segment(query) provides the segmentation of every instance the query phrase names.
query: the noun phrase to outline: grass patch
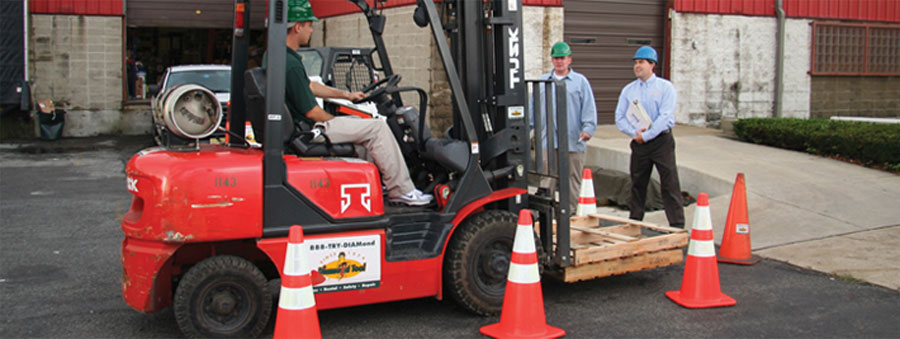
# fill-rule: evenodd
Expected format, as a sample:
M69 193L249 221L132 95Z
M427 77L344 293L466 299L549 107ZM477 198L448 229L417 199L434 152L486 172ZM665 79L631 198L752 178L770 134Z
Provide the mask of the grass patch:
M858 284L864 283L863 281L850 275L846 274L835 275L835 279L846 282L853 283L860 283Z

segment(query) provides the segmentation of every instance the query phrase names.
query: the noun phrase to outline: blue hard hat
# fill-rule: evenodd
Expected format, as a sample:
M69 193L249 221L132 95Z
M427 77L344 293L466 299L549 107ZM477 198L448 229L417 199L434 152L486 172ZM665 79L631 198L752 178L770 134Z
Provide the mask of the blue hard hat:
M644 59L652 61L654 64L658 63L658 58L657 53L653 47L647 46L641 46L636 52L632 60L639 59Z

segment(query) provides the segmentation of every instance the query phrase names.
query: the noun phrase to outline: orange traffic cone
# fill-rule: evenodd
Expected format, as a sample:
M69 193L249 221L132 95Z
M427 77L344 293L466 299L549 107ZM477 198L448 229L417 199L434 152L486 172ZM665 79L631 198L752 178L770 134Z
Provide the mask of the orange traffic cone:
M718 261L728 263L746 265L752 265L760 261L759 257L752 254L751 249L751 241L746 192L744 174L738 173L734 186L719 254Z
M576 212L576 216L584 216L597 213L596 204L596 199L594 193L593 186L592 173L590 169L586 168L583 171L582 182Z
M251 144L256 142L255 137L255 136L252 125L250 121L246 121L245 124L245 140L247 140Z
M225 125L226 134L225 132L224 142L226 145L230 144L230 136L228 132L227 131L230 131L230 122L226 120L226 127ZM229 101L229 105L230 107L230 103Z
M534 244L533 229L530 210L524 209L519 212L518 226L516 231L501 315L500 322L482 327L479 331L484 335L496 338L557 338L565 335L565 331L561 329L547 325L544 311L539 272L537 264L537 256Z
M708 195L700 192L695 210L693 226L690 232L691 236L684 270L681 291L666 291L666 296L681 306L689 308L704 308L728 306L732 306L737 303L734 299L722 293L720 288L711 219L709 208Z
M303 232L300 226L295 225L290 228L282 278L280 294L274 332L274 338L321 338L321 334L308 264L308 259L307 249L303 242Z

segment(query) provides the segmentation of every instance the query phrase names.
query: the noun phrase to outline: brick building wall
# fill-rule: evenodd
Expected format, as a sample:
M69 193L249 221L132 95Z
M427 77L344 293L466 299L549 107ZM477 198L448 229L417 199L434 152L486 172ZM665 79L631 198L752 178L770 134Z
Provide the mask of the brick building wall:
M671 40L671 80L679 93L676 122L719 129L723 120L732 120L751 117L773 117L775 100L776 52L776 19L772 17L760 17L706 14L675 13L672 17ZM788 19L786 23L784 77L784 89L782 115L786 117L808 118L810 105L810 40L811 32L808 19Z
M537 79L541 74L549 72L553 68L550 53L552 45L559 41L563 41L564 33L564 8L558 7L524 6L523 11L523 17L525 65L525 79Z
M833 116L855 116L885 118L897 118L900 114L900 80L896 77L882 77L878 76L860 77L834 76L814 76L812 80L812 90L810 110L811 117L820 118L829 118Z
M33 96L36 100L52 99L59 107L68 110L63 136L89 136L103 134L142 134L149 124L151 118L141 119L122 114L123 87L122 18L116 16L61 15L32 14L29 23L29 74L34 81Z

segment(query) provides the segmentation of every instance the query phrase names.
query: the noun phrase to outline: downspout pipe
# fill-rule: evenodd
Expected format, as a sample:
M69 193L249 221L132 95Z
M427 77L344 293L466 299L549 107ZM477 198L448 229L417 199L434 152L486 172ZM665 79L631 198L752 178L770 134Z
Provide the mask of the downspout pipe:
M776 0L776 4L775 9L777 17L777 39L776 62L776 85L775 104L774 117L782 117L784 86L784 57L785 35L785 14L783 6L783 0Z
M23 70L24 79L23 80L27 83L29 80L29 57L28 53L29 49L29 18L30 20L29 11L29 1L23 1L23 40L24 54L23 52L24 60L24 72Z

